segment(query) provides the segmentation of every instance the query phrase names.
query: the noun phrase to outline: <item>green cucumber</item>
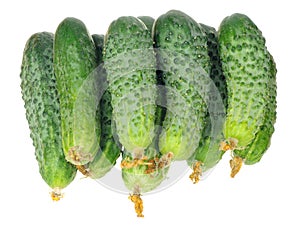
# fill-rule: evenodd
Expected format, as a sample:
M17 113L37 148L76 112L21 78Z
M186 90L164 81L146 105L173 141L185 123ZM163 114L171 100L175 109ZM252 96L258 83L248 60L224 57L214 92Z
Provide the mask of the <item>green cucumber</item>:
M156 104L155 123L155 139L151 145L150 144L151 149L155 147L158 155L159 153L159 149L158 144L159 140L159 136L161 132L162 128L162 124L165 117L166 111L165 89L165 87L162 78L162 74L163 74L161 70L156 70L156 75L158 90L157 89L158 93ZM155 19L149 16L142 16L138 17L147 27L150 31L152 37L153 31L153 27L155 20ZM154 48L154 43L153 46Z
M205 126L205 119L207 110L206 99L206 94L211 81L209 77L210 63L207 47L207 42L205 33L202 27L190 17L184 13L176 10L172 10L162 15L155 21L153 29L154 42L157 55L157 60L158 70L162 71L162 81L165 86L165 96L167 108L165 118L163 122L162 129L159 139L159 149L162 154L173 153L175 160L186 160L192 156L199 144L203 130Z
M95 46L93 41L84 23L77 19L73 18L66 18L58 26L55 34L54 49L54 67L60 99L60 105L62 125L62 135L64 152L67 160L76 165L83 165L93 160L99 148L99 140L100 136L99 132L96 111L99 101L99 85L98 80L95 76L95 69L97 65Z
M149 30L151 33L152 29L153 25L154 25L155 19L149 16L139 16L138 19L140 19L146 26Z
M44 181L53 189L52 196L53 200L59 200L61 196L60 190L69 185L75 177L77 168L65 160L62 144L61 131L61 119L59 107L59 98L57 88L57 83L54 75L53 60L53 33L41 32L32 35L27 42L24 51L20 77L22 81L21 83L22 95L25 104L26 116L30 129L30 133L35 149L35 154L39 167L39 171Z
M98 66L98 68L100 64L103 68L103 55L104 39L104 35L98 34L93 34L92 37L93 40L95 45L96 51L96 61Z
M211 66L210 72L210 76L214 84L217 88L216 91L218 91L221 97L222 98L217 101L222 101L224 108L225 109L221 111L226 111L227 105L227 88L226 79L223 72L220 58L218 42L218 35L217 31L213 27L205 25L206 24L200 24L203 28L207 37L207 41L208 53L210 58Z
M139 194L148 192L153 190L159 186L167 177L170 165L170 161L172 160L172 154L169 154L162 156L159 151L158 145L159 139L159 135L161 131L161 125L163 121L164 114L164 110L158 104L157 109L155 123L156 126L155 133L156 134L152 142L149 147L145 150L144 155L144 160L139 164L130 168L126 168L125 164L122 170L122 178L127 189L131 191L135 194ZM125 149L122 153L123 162L122 160L121 167L122 167L124 162L130 165L133 163L134 159L129 152L128 153Z
M104 36L95 34L92 37L96 46L96 50L98 66L97 70L98 74L98 78L100 78L101 86L102 86L101 91L102 94L98 108L98 114L100 118L101 131L100 148L97 154L92 162L86 164L86 169L87 173L86 175L94 179L98 179L104 176L115 165L116 161L120 154L120 145L118 141L116 136L113 132L112 112L111 99L111 95L107 88L108 86L105 70L103 67L103 54L102 54L104 42Z
M158 122L156 115L159 109L157 107L157 94L158 96L156 73L156 64L155 53L153 47L153 42L150 31L143 22L134 17L126 16L128 17L121 17L111 23L106 35L104 45L104 66L107 72L107 77L111 94L113 112L112 116L115 123L116 130L120 143L124 146L125 153L123 152L124 159L121 163L122 173L122 178L126 187L134 194L128 197L135 203L136 212L138 217L143 217L142 213L143 209L142 201L140 194L148 192L156 188L165 178L166 170L168 169L169 159L158 158L155 147L157 130L156 122Z
M104 66L107 73L107 77L112 98L113 115L113 119L116 125L116 131L120 142L124 147L133 157L139 157L143 155L145 149L151 144L155 134L155 117L157 93L156 83L155 66L156 65L152 39L150 32L143 23L136 18L127 16L129 17L121 17L111 23L105 37L104 46Z
M261 156L268 146L274 127L273 127L276 116L276 69L272 57L268 51L262 33L251 19L245 15L236 13L225 18L222 22L219 29L219 36L220 56L222 63L222 67L227 81L228 97L228 109L224 127L225 141L223 147L234 150L236 154L240 153L245 157L234 156L231 162L232 171L230 176L234 177L239 170L243 161L243 158L248 160L247 156L255 153L250 149L259 149L258 156ZM254 159L250 163L258 161L260 157Z
M275 130L274 126L276 119L276 108L277 104L276 99L276 74L277 72L275 63L272 56L270 55L271 60L269 64L270 64L269 69L270 67L269 78L269 95L270 101L268 102L267 111L265 115L263 124L257 132L255 137L251 144L246 147L245 149L241 150L234 150L234 155L241 157L246 165L251 165L256 163L260 161L262 157L269 147L271 143L271 138Z
M212 27L203 24L199 24L203 27L207 36L207 40L208 52L210 58L211 64L210 76L216 87L217 95L219 95L219 98L210 98L211 105L218 107L214 110L210 110L207 114L206 121L206 125L203 133L203 137L200 141L199 146L196 151L194 155L188 160L188 164L195 170L198 166L197 162L200 162L200 166L201 170L198 170L199 174L194 173L189 177L197 184L202 173L210 169L216 165L221 159L224 153L225 152L219 149L220 143L224 138L223 135L222 128L224 124L224 119L226 114L227 98L227 94L226 81L222 69L221 62L219 57L218 44L218 39L216 30Z

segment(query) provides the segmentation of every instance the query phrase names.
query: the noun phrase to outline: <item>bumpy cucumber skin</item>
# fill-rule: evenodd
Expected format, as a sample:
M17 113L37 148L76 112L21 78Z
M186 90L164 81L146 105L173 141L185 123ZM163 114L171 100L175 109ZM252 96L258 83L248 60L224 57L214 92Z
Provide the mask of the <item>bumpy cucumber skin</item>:
M132 154L142 152L151 144L155 134L155 118L157 91L156 83L155 56L153 48L153 43L150 32L141 21L136 18L128 16L129 17L121 17L111 23L105 37L104 46L104 66L106 70L109 84L109 90L112 96L113 118L116 125L116 131L120 142L128 152Z
M63 153L61 135L61 123L59 107L59 100L56 81L53 68L53 33L43 32L34 34L30 37L26 44L24 51L20 77L22 81L21 83L22 95L25 104L26 116L30 129L30 133L35 149L35 155L38 162L40 174L46 183L52 188L64 188L72 182L76 174L76 167L66 161Z
M222 70L221 62L219 57L218 42L217 31L212 27L202 24L200 24L205 31L207 37L207 41L208 53L210 58L211 64L210 77L214 83L216 87L217 95L220 95L220 97L216 99L212 98L209 100L216 106L217 106L215 110L211 110L212 113L208 112L206 119L206 125L203 133L203 137L200 141L199 146L195 154L192 158L188 160L188 165L193 166L195 160L201 162L201 168L203 172L215 166L219 162L223 155L225 151L220 150L220 142L224 139L222 129L224 123L224 119L226 114L227 98L227 93L226 82L225 77ZM214 130L212 130L214 124ZM215 120L218 119L218 122ZM212 112L215 111L216 113Z
M146 26L149 30L151 32L152 32L152 28L154 24L155 20L155 19L149 16L139 16L138 19L140 19Z
M100 78L101 88L101 93L102 93L99 105L97 110L97 114L100 118L100 123L99 124L101 131L100 148L93 161L87 164L88 176L94 179L98 179L104 176L115 165L116 161L120 154L120 145L116 137L113 133L112 112L111 99L111 95L107 88L108 86L106 78L106 73L103 67L103 57L104 35L100 35L94 34L92 37L94 41L96 48L97 60L98 66L97 68L98 78Z
M134 192L143 193L149 192L157 188L166 178L169 170L169 166L161 168L158 167L153 171L149 173L146 172L147 168L147 166L145 165L129 168L122 168L122 178L127 189ZM157 105L155 115L155 136L151 144L147 148L144 152L144 156L148 157L148 161L157 158L162 158L158 148L158 141L161 130L162 123L165 115L165 107L163 107L164 103L165 105L164 96L162 85L160 73L157 70L157 83L159 86L158 90ZM154 22L154 18L147 16L138 17L146 26L151 32ZM131 154L124 150L122 153L123 160L129 157L132 160Z
M210 62L208 54L206 36L204 30L191 18L182 12L176 10L172 10L161 16L155 21L153 32L155 47L157 54L158 70L162 70L162 81L166 88L166 99L167 109L165 118L163 124L163 130L159 139L159 145L160 151L164 154L171 152L174 154L174 160L186 160L193 154L198 146L205 123L205 119L207 108L203 96L206 91L210 81L208 75L210 68Z
M161 70L156 70L156 76L158 88L158 93L156 105L157 105L156 109L155 118L155 139L150 146L149 150L152 150L154 146L158 155L159 153L159 149L158 144L159 140L159 136L161 132L162 128L162 124L165 117L166 111L166 104L165 89L164 84L162 78L162 74L163 74ZM153 26L155 22L155 19L149 16L139 16L138 18L144 23L151 32L151 37L153 34ZM154 40L153 42L153 48L154 46Z
M67 160L72 163L78 165L83 165L93 160L99 148L99 141L100 135L97 126L96 109L99 102L99 89L97 79L94 75L94 70L97 66L96 57L96 53L94 43L85 26L80 20L73 18L65 18L59 25L55 33L54 50L54 68L58 86L58 90L60 97L60 105L62 125L62 135L64 152Z
M253 142L256 134L261 128L264 123L265 112L268 112L268 106L271 101L269 93L270 83L274 81L270 79L270 72L269 63L272 61L265 45L265 40L261 32L253 22L245 15L237 13L227 17L223 20L219 28L219 37L220 55L222 63L222 67L227 81L228 99L228 106L224 129L225 139L235 139L237 143L236 149L243 149ZM272 127L267 126L266 129L272 129Z
M224 107L222 111L226 111L227 105L227 88L226 79L223 72L220 58L218 40L218 34L215 28L208 26L204 24L200 24L204 30L207 37L207 40L208 54L210 58L211 66L210 72L210 76L215 86L216 86L222 101Z
M274 125L276 121L276 110L277 104L276 97L277 93L276 76L277 71L275 62L273 58L270 53L271 62L270 60L269 65L269 80L268 84L269 92L269 100L265 114L263 125L260 128L251 144L248 145L245 149L241 150L235 150L234 153L237 156L241 157L246 165L251 165L256 163L260 161L262 157L269 147L271 143L271 138L275 130Z

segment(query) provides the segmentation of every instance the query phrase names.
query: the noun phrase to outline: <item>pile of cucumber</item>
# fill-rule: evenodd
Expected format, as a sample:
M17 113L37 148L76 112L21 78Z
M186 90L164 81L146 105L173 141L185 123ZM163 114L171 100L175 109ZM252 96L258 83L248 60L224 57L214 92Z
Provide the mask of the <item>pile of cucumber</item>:
M90 35L84 23L76 18L66 18L58 26L55 33L41 32L33 34L26 43L21 70L21 88L28 122L41 176L52 189L51 195L53 200L58 201L62 196L61 190L73 181L78 170L88 177L96 179L103 177L113 168L120 157L123 182L130 192L129 198L134 202L137 216L143 217L143 204L140 195L155 189L166 178L173 161L187 162L192 171L190 178L194 183L198 182L203 174L219 162L226 151L231 151L231 177L235 176L243 164L253 164L259 162L269 146L276 118L276 67L272 56L267 49L262 33L250 18L243 14L236 13L223 19L217 31L212 27L199 23L183 12L176 10L171 10L155 19L147 16L136 17L128 16L119 18L111 23L105 36L96 34Z

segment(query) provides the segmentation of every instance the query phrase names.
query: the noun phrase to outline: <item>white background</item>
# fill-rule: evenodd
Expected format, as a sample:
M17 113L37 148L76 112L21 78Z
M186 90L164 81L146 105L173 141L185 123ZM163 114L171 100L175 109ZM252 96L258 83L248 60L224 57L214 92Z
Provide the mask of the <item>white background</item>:
M1 1L0 3L1 33L0 57L1 65L0 97L1 113L0 125L1 147L0 160L1 164L0 179L0 241L152 241L275 241L300 241L299 229L300 221L300 175L299 110L300 98L299 53L299 9L296 5L296 1L264 1L260 0L238 1L213 0L203 1L176 0L144 1L139 0L114 1L56 1ZM40 177L28 128L20 92L20 66L25 43L32 33L43 31L54 32L58 24L66 17L71 16L81 19L86 25L91 33L105 33L111 21L122 15L149 15L156 18L170 9L182 10L198 21L217 28L224 17L236 12L247 14L261 29L266 39L268 48L276 60L278 72L278 117L271 147L265 155L260 163L253 166L244 166L234 180L229 177L228 153L208 178L196 185L192 185L187 175L173 186L161 192L144 196L144 219L136 218L132 204L126 196L109 190L92 180L78 177L65 191L65 197L57 203L51 201L48 193L49 189Z

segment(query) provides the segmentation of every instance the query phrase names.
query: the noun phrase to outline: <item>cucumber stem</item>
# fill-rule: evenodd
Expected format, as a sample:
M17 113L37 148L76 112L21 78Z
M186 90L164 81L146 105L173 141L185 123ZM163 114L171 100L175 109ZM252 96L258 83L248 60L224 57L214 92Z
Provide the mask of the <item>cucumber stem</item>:
M141 159L135 158L132 160L128 157L125 158L121 163L121 165L120 163L122 169L125 168L129 169L130 168L136 167L140 165L150 165L152 164L148 162L144 162L148 160L148 157L144 156L143 157L139 158Z
M77 170L82 173L85 177L89 177L90 175L89 171L88 171L84 165L76 165Z
M235 175L239 172L241 168L243 163L243 159L242 158L238 156L235 156L230 160L231 174L230 176L233 178L235 177Z
M61 192L61 188L57 187L56 187L54 188L53 188L52 192L50 192L51 197L53 201L59 201L62 197L63 199L63 194Z
M231 173L230 175L233 179L240 170L241 168L243 163L243 159L241 157L235 156L233 154L231 154L232 158L230 161ZM229 150L233 153L232 151L236 149L243 149L242 147L238 148L237 146L238 140L234 138L229 138L228 141L222 141L220 144L220 150L224 151L228 151Z
M202 171L201 167L202 163L201 161L196 161L193 165L193 171L189 177L192 181L194 185L195 184L199 182L200 180L201 175L202 177Z
M143 212L143 199L142 201L141 196L138 192L137 194L133 193L135 194L130 194L128 198L129 199L134 203L135 207L135 211L137 215L137 217L144 217Z
M149 174L155 171L157 170L155 169L161 169L165 167L169 166L173 156L173 153L170 152L165 155L164 154L161 158L155 157L152 159L150 159L146 156L141 157L140 159L136 158L135 157L132 161L129 157L127 157L122 161L120 165L122 169L127 169L134 168L139 166L146 165L147 167L145 171L145 174Z
M238 141L237 139L233 138L229 138L228 141L222 141L220 144L220 150L225 151L232 150L236 149Z
M67 160L75 165L81 165L84 163L82 162L87 163L86 161L90 162L91 160L92 162L92 157L90 153L85 153L80 146L74 146L70 148L68 152Z
M170 152L165 155L164 154L161 158L155 157L147 162L148 163L143 163L148 165L147 169L145 170L145 174L150 174L154 172L158 169L162 169L170 165L173 155L174 154Z

